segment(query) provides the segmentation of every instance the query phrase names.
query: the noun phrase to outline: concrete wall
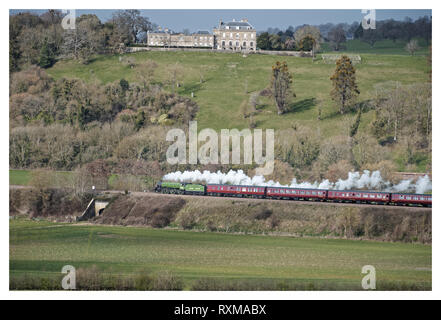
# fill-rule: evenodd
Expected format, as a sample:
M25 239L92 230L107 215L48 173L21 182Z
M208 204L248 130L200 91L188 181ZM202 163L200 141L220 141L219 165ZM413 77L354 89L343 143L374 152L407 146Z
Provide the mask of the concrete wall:
M92 199L81 216L77 217L76 221L85 221L91 219L100 215L102 211L109 203L109 201L104 201L100 200Z

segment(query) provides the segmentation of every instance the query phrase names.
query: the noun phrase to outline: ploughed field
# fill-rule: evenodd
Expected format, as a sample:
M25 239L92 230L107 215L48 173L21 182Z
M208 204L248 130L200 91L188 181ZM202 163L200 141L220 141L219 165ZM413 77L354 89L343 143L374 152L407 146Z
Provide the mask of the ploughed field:
M61 269L65 265L71 265L79 269L93 267L103 273L128 277L144 272L154 275L167 270L182 280L183 289L194 289L194 284L204 278L214 279L218 284L231 283L230 288L291 289L360 290L362 277L361 270L364 265L371 265L376 268L378 289L431 289L431 245L315 238L301 238L185 231L131 227L81 224L65 224L16 218L10 220L10 282L26 278L62 279Z

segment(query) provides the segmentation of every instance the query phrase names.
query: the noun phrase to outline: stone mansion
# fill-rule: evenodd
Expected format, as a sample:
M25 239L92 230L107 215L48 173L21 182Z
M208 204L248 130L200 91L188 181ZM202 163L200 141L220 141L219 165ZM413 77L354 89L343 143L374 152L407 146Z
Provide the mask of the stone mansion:
M220 50L241 51L256 51L256 29L249 23L247 19L243 19L239 21L234 20L230 22L219 21L219 26L213 29L213 34L211 34L207 31L200 31L189 35L182 33L174 33L166 29L147 33L147 44L151 47L163 47L186 48L207 48Z

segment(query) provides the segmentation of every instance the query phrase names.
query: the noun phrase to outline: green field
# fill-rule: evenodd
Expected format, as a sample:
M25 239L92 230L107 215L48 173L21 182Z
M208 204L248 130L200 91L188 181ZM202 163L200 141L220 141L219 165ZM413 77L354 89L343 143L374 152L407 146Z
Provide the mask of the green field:
M343 118L349 115L339 115L337 106L330 100L331 83L329 79L335 68L333 64L324 64L319 55L314 63L310 58L286 57L253 54L245 57L240 54L206 52L142 52L131 54L139 65L148 59L157 62L156 79L164 84L167 79L167 67L178 62L184 70L178 94L190 97L192 92L200 110L197 116L199 130L208 127L217 130L224 128L241 128L248 127L248 120L241 115L240 105L248 100L252 92L260 91L268 86L270 79L271 67L278 60L287 61L290 70L294 76L293 89L297 96L292 103L288 113L278 116L272 101L267 98L262 99L259 113L253 118L259 128L288 128L296 123L320 130L324 136L347 135L345 126L341 125ZM389 81L396 81L407 84L428 80L428 67L425 55L414 56L399 54L371 54L362 54L362 63L356 65L358 82L361 93L358 101L365 101L373 96L374 86ZM86 66L75 61L61 61L46 71L56 79L67 77L80 78L90 82L95 81L107 83L124 78L129 81L137 81L137 66L132 68L120 62L118 54L113 56L100 56ZM373 112L371 111L362 118L360 130L364 130L373 117ZM318 108L322 109L322 120L318 120ZM200 73L203 73L204 83L200 82Z
M361 268L365 265L374 265L377 273L377 283L405 283L419 286L426 289L431 287L431 246L418 244L386 243L359 241L242 235L150 229L145 228L58 224L42 221L32 221L13 218L10 222L10 275L12 279L26 276L47 277L58 277L64 265L70 264L77 268L95 266L104 272L122 275L130 275L144 269L155 272L167 270L183 278L187 290L196 279L205 277L227 280L267 281L327 283L329 289L335 288L358 287L362 279Z
M401 40L396 40L395 42L391 40L384 40L376 42L372 48L367 42L356 39L353 40L349 40L343 44L342 52L353 53L369 53L382 54L405 55L410 55L405 49L408 42ZM426 41L423 39L416 39L418 42L420 48L413 54L418 55L428 55L428 47ZM333 53L330 48L329 43L322 43L322 51L329 53Z
M26 170L10 169L9 172L9 184L12 185L20 185L25 186L30 184L32 177L32 170ZM72 175L72 172L68 171L54 171L52 172L56 175L54 179L65 179Z
M11 169L10 171L9 169L9 184L12 185L28 185L31 178L31 171L29 170L15 170Z

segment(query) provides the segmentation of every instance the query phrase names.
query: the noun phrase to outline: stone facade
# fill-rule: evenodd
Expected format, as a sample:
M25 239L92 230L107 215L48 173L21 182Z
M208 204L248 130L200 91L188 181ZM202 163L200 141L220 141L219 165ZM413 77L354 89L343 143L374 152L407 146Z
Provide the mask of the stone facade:
M165 47L188 48L213 48L214 39L213 35L208 32L204 31L199 32L188 35L181 33L176 33L164 32L158 31L160 32L149 32L147 37L148 45L154 47Z
M220 21L219 26L213 30L213 35L206 31L202 31L188 35L180 33L173 33L166 30L165 31L149 32L147 36L147 44L151 47L187 48L208 48L220 50L241 51L256 51L256 30L249 23L246 19L238 21L234 21L225 23Z
M215 41L214 45L216 49L221 50L246 51L256 51L256 31L253 26L249 24L249 22L245 19L238 21L234 21L225 23L220 20L219 26L212 31L215 37Z

